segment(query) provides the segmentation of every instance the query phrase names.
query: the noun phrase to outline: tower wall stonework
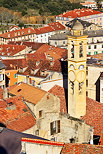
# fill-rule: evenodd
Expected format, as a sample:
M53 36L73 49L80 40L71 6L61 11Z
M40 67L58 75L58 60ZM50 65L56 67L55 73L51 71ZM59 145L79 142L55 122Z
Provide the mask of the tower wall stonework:
M86 56L87 40L87 36L85 35L81 35L73 36L75 35L72 35L68 36L68 113L72 116L78 118L79 118L84 115L85 115L86 111ZM76 34L81 34L79 29L79 33Z

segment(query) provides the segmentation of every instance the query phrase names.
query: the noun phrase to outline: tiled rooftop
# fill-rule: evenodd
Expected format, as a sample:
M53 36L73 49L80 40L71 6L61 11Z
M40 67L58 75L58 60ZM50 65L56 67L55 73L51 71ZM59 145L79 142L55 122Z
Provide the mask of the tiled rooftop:
M23 101L21 96L17 97L12 97L5 100L0 100L0 122L5 124L7 127L8 128L18 131L22 132L34 126L36 121L35 119L31 113L29 109L25 104Z
M75 9L59 15L57 16L69 18L74 18L88 16L97 14L101 14L102 12L90 9L82 8L84 9Z
M24 59L14 59L16 60L12 59L5 59L1 61L5 64L6 67L6 70L9 70L14 69L12 70L20 68L25 68L27 65L27 61Z
M93 55L89 55L89 57L101 60L103 60L103 53L98 53L100 54Z
M36 35L40 34L47 33L54 31L64 30L65 28L63 25L58 22L53 22L55 23L52 23L48 25L45 27L38 28L36 29L30 28L26 28L18 30L16 30L9 32L1 34L0 35L1 38L5 38L9 39L10 38L14 38L28 35L32 34L36 34Z
M63 49L58 47L56 47L46 44L43 45L35 52L42 53L50 54L48 53L54 54L61 57L61 58L67 54L67 49Z
M10 45L6 44L2 44L4 45L0 45L0 55L3 56L12 56L16 54L25 49L26 49L26 46L24 45L14 45L8 44Z
M102 154L103 152L103 146L96 145L82 144L72 143L69 143L65 144L62 150L61 154Z
M47 24L49 25L47 26L35 29L36 33L37 34L41 34L50 32L55 31L59 30L57 31L62 30L66 29L65 28L63 25L58 22L54 22L54 23Z
M61 87L57 85L56 85L47 92L49 92L59 97L60 99L60 112L67 113L66 106L66 102L65 95L64 88Z
M94 135L100 135L103 130L103 117L102 119L103 115L103 104L92 99L87 97L86 102L86 115L81 118L88 124L94 127Z
M37 50L40 46L44 44L45 43L33 42L27 42L23 41L11 42L11 41L7 44L18 45L25 45L32 48L33 50Z
M1 34L0 37L3 38L13 38L27 35L34 34L35 34L35 30L32 28L26 28L18 30L17 30L5 33Z
M38 103L41 99L46 93L46 91L40 89L32 86L25 83L20 83L18 84L13 88L12 89L8 88L10 94L16 95L17 96L21 95L24 99L25 100L29 102L34 104Z

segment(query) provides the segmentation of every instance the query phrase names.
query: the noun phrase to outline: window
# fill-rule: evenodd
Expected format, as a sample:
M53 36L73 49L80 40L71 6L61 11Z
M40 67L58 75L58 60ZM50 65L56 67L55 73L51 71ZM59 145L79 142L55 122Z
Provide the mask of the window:
M60 133L60 120L56 120L58 121L54 121L50 123L50 129L51 135L58 133Z
M4 80L3 79L3 74L0 74L0 81Z
M91 52L88 52L88 55L91 55Z
M65 41L63 41L63 44L65 44Z
M98 48L96 47L98 46L94 45L94 49Z
M88 67L86 67L86 75L88 75Z
M57 42L55 42L55 45L57 45Z
M86 87L88 87L88 79L86 79Z
M35 133L35 135L39 135L39 130L36 130Z
M96 51L95 50L94 55L99 53Z
M7 76L10 76L10 73L6 73Z
M91 45L90 46L89 44L88 49L91 49Z
M39 111L39 117L40 119L43 115L43 111L41 111L43 110Z
M14 78L17 78L17 74L14 74Z

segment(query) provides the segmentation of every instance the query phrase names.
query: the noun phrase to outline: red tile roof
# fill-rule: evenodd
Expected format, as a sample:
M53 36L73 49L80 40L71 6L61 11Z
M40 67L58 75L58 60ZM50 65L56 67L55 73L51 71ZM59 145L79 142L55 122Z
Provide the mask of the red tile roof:
M17 96L21 95L24 99L25 100L31 103L36 104L38 103L47 92L43 90L38 88L25 83L20 83L18 84L14 87L11 89L12 88L8 88L10 94L16 95ZM28 89L28 94L27 92Z
M5 100L0 100L0 122L5 124L7 127L8 128L13 129L13 130L22 132L34 126L36 122L36 121L28 107L27 107L23 101L21 96L17 97L12 97Z
M79 4L83 5L94 4L96 4L96 2L92 2L86 1L82 3Z
M103 130L103 104L92 99L87 97L86 102L86 115L81 118L88 124L94 127L94 135L100 135Z
M49 54L50 53L56 56L55 57L57 60L59 55L61 58L66 55L67 55L67 49L63 49L58 47L56 47L46 44L42 45L36 52L40 53L44 53ZM56 57L57 54L57 59Z
M36 52L34 53L30 53L26 55L26 60L34 60L38 61L42 60L46 60L46 55L43 53Z
M4 89L0 88L0 99L3 99L3 90Z
M33 42L28 42L20 41L14 42L16 41L11 41L7 44L18 45L25 45L32 48L34 50L36 50L44 44L45 43Z
M2 61L6 67L6 70L13 70L11 69L15 70L13 69L17 70L19 68L25 68L27 66L27 62L26 59L14 59L16 60L12 59L6 59L2 60Z
M55 31L64 30L65 28L63 25L58 22L56 22L48 24L48 26L43 27L35 29L36 33L37 34L41 34L50 32Z
M98 53L100 54L92 55L88 55L88 57L95 58L101 60L103 60L103 53Z
M34 34L38 34L36 35L46 33L59 30L64 30L65 28L63 25L58 22L54 22L56 23L49 24L48 26L35 29L31 28L27 28L16 30L2 34L0 36L2 38L7 38L7 39L11 38L15 38L27 35Z
M5 38L9 38L7 39L12 38L19 37L32 34L35 34L35 30L32 28L23 28L25 29L21 29L9 32L5 33L0 35L0 37Z
M3 56L12 56L16 54L25 49L26 49L26 46L24 45L14 45L8 44L10 45L6 44L2 44L4 45L0 45L0 55Z
M65 113L67 113L66 105L66 101L65 96L64 88L61 87L57 85L56 85L52 88L48 91L48 92L53 94L59 97L60 99L60 112Z
M103 152L103 146L97 145L82 144L72 143L69 143L65 144L61 152L61 154L102 154Z
M59 15L57 16L69 18L74 18L88 16L97 14L101 14L102 12L90 9L82 8L84 9L75 9Z

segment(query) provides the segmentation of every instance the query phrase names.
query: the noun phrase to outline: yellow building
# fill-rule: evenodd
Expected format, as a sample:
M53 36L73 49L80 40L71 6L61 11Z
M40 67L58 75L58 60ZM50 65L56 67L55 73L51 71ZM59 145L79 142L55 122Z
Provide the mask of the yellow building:
M6 70L5 73L8 79L8 84L7 82L8 86L13 86L11 85L17 84L17 74L18 70Z
M68 113L72 116L78 118L81 116L85 115L86 111L86 54L87 40L87 36L85 35L83 35L83 27L81 23L77 19L74 24L71 31L70 35L68 37Z
M5 87L5 66L0 60L0 87L4 89Z

